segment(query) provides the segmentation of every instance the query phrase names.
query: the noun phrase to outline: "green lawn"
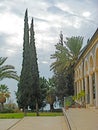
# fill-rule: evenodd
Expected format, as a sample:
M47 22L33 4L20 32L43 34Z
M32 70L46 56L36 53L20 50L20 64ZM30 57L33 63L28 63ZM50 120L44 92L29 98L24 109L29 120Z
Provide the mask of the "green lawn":
M10 119L13 118L11 119L16 118L23 118L24 117L24 113L0 113L0 119ZM62 112L42 112L41 111L40 116L62 116L63 115ZM27 113L27 116L36 116L36 113Z

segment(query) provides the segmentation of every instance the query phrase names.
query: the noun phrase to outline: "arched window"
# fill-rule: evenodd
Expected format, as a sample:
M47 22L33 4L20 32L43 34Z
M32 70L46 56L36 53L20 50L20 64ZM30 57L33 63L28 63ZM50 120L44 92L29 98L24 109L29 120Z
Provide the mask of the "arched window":
M83 73L87 74L88 68L88 61L86 59L85 64L85 72Z
M86 63L85 68L87 72L88 70L88 64L86 60Z
M90 62L89 60L90 66L90 70L94 69L93 68L93 58L94 57L90 56Z

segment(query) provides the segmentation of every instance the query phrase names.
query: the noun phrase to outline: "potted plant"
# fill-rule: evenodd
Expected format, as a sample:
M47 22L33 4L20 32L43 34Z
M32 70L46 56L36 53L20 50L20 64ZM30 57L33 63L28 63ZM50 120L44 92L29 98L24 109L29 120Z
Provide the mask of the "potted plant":
M70 101L67 100L65 104L65 108L68 109L70 105Z
M84 105L84 104L82 101L80 106L80 103L79 103L82 98L85 97L85 91L83 90L79 93L77 94L79 95L73 96L73 100L76 101L77 101L78 105L78 108L82 108L80 107Z

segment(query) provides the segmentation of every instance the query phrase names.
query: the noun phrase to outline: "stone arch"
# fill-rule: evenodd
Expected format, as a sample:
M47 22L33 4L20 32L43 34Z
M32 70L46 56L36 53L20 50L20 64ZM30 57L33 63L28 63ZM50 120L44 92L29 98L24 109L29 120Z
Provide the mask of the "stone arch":
M78 68L77 70L77 79L79 75L79 73Z
M84 65L85 69L83 70L85 70L85 74L87 74L88 70L88 61L86 60Z
M88 62L86 60L86 65L85 68L87 72L88 70Z
M93 55L90 55L89 60L89 68L91 72L93 69L94 64L93 59Z
M79 66L79 78L81 74L80 68Z

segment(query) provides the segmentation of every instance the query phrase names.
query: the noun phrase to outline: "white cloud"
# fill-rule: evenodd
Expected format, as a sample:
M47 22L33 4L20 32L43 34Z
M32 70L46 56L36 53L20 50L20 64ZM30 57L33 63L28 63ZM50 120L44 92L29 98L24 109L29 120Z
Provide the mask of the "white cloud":
M38 22L38 20L35 24L36 31L37 30L39 30L44 31L49 29L49 23L47 22Z
M12 58L15 54L16 52L12 49L14 48L10 49L7 49L6 54L9 58L11 56Z
M51 51L51 47L52 43L55 43L55 41L54 37L49 37L47 32L45 33L41 34L43 35L37 34L36 34L35 38L36 36L36 44L37 42L36 46L37 44L37 49L40 49L44 52L50 52ZM46 35L47 35L47 36L46 37Z
M90 17L91 13L88 11L84 12L83 11L82 15L87 18Z
M81 26L82 22L80 18L76 18L74 21L73 26L77 29L79 29Z
M21 18L11 13L10 13L4 12L6 13L0 14L0 32L3 33L10 35L9 36L7 40L7 42L9 45L16 46L16 45L20 46L21 41L22 43L23 31L23 18Z
M42 61L43 64L48 64L48 61Z
M63 2L58 2L56 5L57 7L64 11L66 11L72 13L72 12L69 6Z

